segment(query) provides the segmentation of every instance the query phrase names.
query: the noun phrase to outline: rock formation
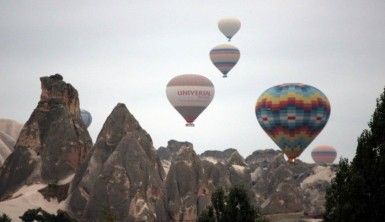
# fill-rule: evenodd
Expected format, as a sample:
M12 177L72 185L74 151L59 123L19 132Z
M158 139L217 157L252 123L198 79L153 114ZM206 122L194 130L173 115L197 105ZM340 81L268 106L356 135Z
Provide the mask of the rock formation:
M220 186L225 188L229 188L233 185L242 185L248 188L251 183L250 174L250 170L246 163L244 158L240 155L236 149L231 148L223 151L216 151L214 150L206 151L200 155L200 159L203 161L204 165L205 172L209 180L215 187Z
M321 166L298 161L294 164L288 164L279 150L257 150L245 159L233 148L222 151L211 150L198 155L194 152L192 143L170 140L166 146L155 150L150 136L140 125L124 104L117 104L105 122L94 145L81 119L77 91L69 84L65 83L60 75L41 78L42 92L40 101L21 131L16 143L17 128L0 122L0 127L7 126L8 131L0 131L0 156L9 155L0 169L0 208L5 212L16 212L14 206L23 206L17 208L17 214L22 214L26 209L44 206L50 213L62 208L79 221L195 221L203 209L210 205L211 195L215 188L221 186L226 190L235 185L244 185L253 203L259 205L263 214L291 213L298 212L313 216L320 216L324 210L325 192L334 176L335 166ZM7 151L1 147L7 145ZM17 219L19 215L10 216ZM15 147L13 151L9 147Z
M169 171L165 183L167 194L167 205L168 211L173 221L195 221L198 217L201 211L206 207L210 200L212 187L211 190L204 174L204 171L200 160L194 151L191 143L183 142L170 141L167 148L172 154L170 170Z
M87 160L77 172L70 188L70 195L68 199L68 209L71 214L82 221L103 221L109 216L114 218L118 221L168 221L169 218L165 208L165 190L163 184L164 171L154 149L151 138L146 131L142 129L137 121L129 112L124 104L118 104L114 109L107 119L97 139L92 152Z
M218 162L225 164L226 162L234 152L237 152L237 150L233 148L230 148L223 151L213 150L208 150L204 152L200 155L200 159L205 160L206 160L215 164Z
M296 212L304 212L310 214L319 216L324 209L324 201L326 189L334 175L334 170L329 167L322 168L322 170L318 169L315 164L308 164L301 161L297 160L295 164L288 164L280 151L270 150L258 150L245 159L252 172L251 176L253 183L252 189L255 191L257 203L261 206L261 209L264 214L270 214Z
M14 148L14 152L9 156L0 169L0 199L3 199L23 185L35 183L54 183L66 178L75 172L85 158L92 145L92 142L87 130L80 118L80 114L78 94L75 88L64 82L62 76L56 75L41 78L41 87L42 91L39 103L22 129Z
M181 148L186 147L192 147L192 144L188 142L181 142L174 140L170 140L168 143L167 147L159 147L157 150L157 154L161 161L161 163L165 172L166 176L168 174L171 164L176 159Z

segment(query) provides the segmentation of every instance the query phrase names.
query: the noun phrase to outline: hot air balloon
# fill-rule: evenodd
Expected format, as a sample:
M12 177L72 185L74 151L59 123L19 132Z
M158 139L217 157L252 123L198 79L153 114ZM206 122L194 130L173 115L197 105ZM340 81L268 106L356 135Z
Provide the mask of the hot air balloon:
M316 147L312 150L311 155L315 163L320 164L332 164L336 158L337 157L337 153L335 148L331 146L325 145L321 145Z
M272 87L268 89L261 95L257 101L255 109L256 115L259 123L264 130L279 147L288 158L288 162L293 162L306 148L321 131L328 121L330 114L330 104L326 96L319 90L313 86L296 83L290 83Z
M238 32L241 26L241 22L236 18L232 18L230 17L228 18L224 18L220 20L219 19L218 26L219 29L228 39L229 42L233 36Z
M166 94L169 101L174 107L182 116L186 121L186 126L194 126L193 122L203 111L210 103L213 98L215 93L214 86L211 81L207 78L203 76L195 74L183 74L175 77L168 82L166 89Z
M83 109L81 109L80 114L81 114L81 118L83 122L87 128L89 127L92 121L92 117L90 113L90 112L87 111Z
M227 77L227 73L236 65L240 57L240 52L236 47L229 44L220 44L213 48L210 52L210 58L212 62L222 73L224 78Z

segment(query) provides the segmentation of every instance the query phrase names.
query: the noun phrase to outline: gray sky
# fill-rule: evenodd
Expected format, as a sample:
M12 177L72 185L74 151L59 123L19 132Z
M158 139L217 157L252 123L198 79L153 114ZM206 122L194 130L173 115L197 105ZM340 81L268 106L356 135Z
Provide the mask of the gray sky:
M262 92L271 86L288 82L299 82L312 85L322 90L328 97L332 106L331 116L325 128L301 156L302 160L311 161L310 152L315 145L324 144L335 146L340 155L352 158L355 152L357 138L366 126L375 107L375 101L385 87L385 1L340 1L336 0L266 1L179 1L63 1L0 1L0 117L26 121L37 104L40 94L39 76L59 73L79 91L81 106L93 114L93 122L89 129L94 140L107 116L118 102L123 102L153 138L155 148L166 144L169 139L186 140L192 142L198 154L207 149L222 150L231 147L237 148L242 155L247 156L255 150L277 147L258 124L254 111L255 102ZM177 74L196 73L208 77L215 84L216 94L213 101L195 122L196 128L185 128L183 119L169 103L165 95L165 88L168 81ZM217 69L212 65L208 55L210 49L227 40L217 29L217 20L229 16L237 16L243 25L231 42L241 50L241 58L227 79L223 79Z

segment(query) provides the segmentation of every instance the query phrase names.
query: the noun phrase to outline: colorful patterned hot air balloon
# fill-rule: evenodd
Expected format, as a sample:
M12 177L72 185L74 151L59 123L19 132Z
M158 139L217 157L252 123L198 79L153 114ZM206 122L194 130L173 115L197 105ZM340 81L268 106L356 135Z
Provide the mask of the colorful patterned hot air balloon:
M86 127L88 128L92 122L92 117L90 113L91 112L89 112L85 110L81 109L80 114L81 114L81 118Z
M230 18L224 18L220 20L219 19L218 26L219 29L228 39L229 42L233 36L238 32L241 26L241 22L236 18L232 18L228 17Z
M212 62L222 73L224 78L227 77L227 73L236 65L240 57L240 52L236 47L229 44L220 44L213 48L210 52L210 58Z
M215 91L214 86L211 81L207 78L203 76L194 74L186 74L177 76L170 80L167 86L166 91L167 97L170 102L174 107L182 116L186 121L186 126L194 126L193 122L203 111L210 103L214 97Z
M264 130L288 157L289 162L293 162L304 150L322 130L328 121L330 114L330 104L326 96L319 90L311 86L303 84L294 83L280 85L270 88L261 95L257 101L255 109L256 115L259 123Z
M336 158L337 157L337 153L335 148L331 146L323 145L321 145L316 147L312 150L311 155L315 163L320 164L332 164Z

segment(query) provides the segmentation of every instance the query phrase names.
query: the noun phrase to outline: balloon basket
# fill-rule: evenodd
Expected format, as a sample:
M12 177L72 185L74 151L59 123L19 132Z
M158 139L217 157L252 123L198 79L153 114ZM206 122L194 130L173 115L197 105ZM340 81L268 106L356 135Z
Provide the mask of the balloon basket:
M290 159L290 157L287 161L289 164L294 165L295 165L295 159Z
M196 126L192 123L186 123L185 126L188 127L193 127Z
M227 78L227 74L223 74L223 78Z

